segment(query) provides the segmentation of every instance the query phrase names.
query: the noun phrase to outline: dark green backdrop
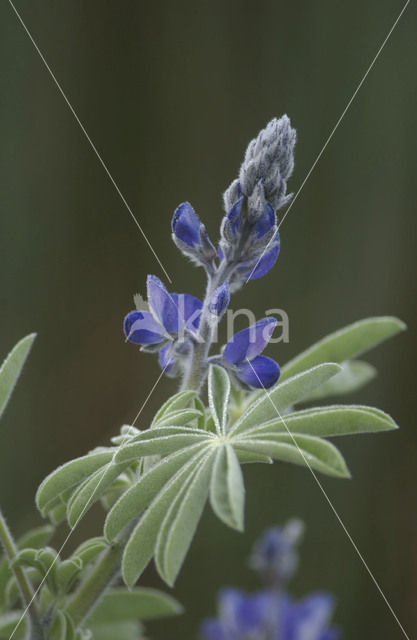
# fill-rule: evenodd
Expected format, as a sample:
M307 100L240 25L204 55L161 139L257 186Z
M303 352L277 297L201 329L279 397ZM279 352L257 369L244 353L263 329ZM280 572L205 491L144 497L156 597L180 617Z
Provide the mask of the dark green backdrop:
M169 218L178 203L188 198L215 234L221 215L221 192L235 176L247 141L272 117L287 112L299 134L292 191L300 185L403 5L397 0L297 1L126 2L17 0L17 8L180 291L200 294L203 275L184 261L170 241ZM56 465L108 439L122 423L131 421L160 372L155 360L123 342L121 319L132 306L132 293L144 290L146 273L163 274L6 0L0 4L1 137L0 142L0 263L1 355L26 333L37 330L38 338L25 373L1 426L1 501L17 533L37 519L32 502L37 483ZM376 404L394 415L403 428L398 433L343 441L342 446L353 474L353 481L324 480L325 488L411 637L417 626L415 358L416 130L416 7L411 3L282 227L282 251L277 268L258 284L251 284L235 298L234 307L251 306L259 317L270 306L285 308L290 318L290 344L271 348L270 353L282 362L323 334L364 316L389 313L406 320L410 330L371 355L381 374L357 399ZM266 526L297 514L308 523L301 571L293 586L298 594L314 588L330 589L338 597L337 621L345 630L345 638L402 638L400 631L308 471L279 465L248 468L247 533L243 536L225 529L207 512L175 590L189 612L186 617L148 627L154 640L194 639L199 619L213 611L216 589L226 583L253 589L257 583L244 564L252 540ZM141 415L142 427L175 386L168 380L161 383ZM88 516L79 533L94 530L94 517ZM160 584L153 570L148 570L147 584Z

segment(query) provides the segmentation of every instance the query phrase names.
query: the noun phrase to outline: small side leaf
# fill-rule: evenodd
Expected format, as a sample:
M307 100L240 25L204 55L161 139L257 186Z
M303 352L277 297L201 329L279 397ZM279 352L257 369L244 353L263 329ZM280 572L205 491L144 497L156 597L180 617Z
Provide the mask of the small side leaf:
M214 512L226 525L239 531L243 531L244 527L244 513L245 489L240 465L236 455L232 448L228 443L218 448L212 474L210 486L210 502Z
M221 434L225 434L227 422L227 415L230 393L230 379L225 369L216 365L210 366L208 381L208 396L211 413L218 433Z
M17 343L4 361L0 369L0 418L4 411L19 377L36 335L34 333L28 335Z
M406 329L406 325L398 318L386 316L363 319L330 334L314 344L285 365L281 371L281 382L295 374L321 363L330 361L340 363L356 357L374 347L383 341Z

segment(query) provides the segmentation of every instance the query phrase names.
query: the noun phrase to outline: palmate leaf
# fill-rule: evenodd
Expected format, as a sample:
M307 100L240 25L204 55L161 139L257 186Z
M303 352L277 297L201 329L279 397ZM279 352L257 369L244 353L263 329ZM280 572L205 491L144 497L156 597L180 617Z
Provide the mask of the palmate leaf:
M15 346L4 361L0 368L0 418L4 411L23 368L36 335L33 333L20 340Z
M292 376L323 362L333 362L340 363L357 357L385 340L401 331L405 330L406 326L402 321L397 318L388 316L383 316L363 319L345 327L325 337L294 358L281 369L281 382Z

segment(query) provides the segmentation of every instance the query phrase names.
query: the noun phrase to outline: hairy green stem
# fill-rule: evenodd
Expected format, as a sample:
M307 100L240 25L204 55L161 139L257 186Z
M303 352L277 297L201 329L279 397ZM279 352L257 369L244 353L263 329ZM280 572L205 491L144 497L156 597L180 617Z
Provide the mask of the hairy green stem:
M71 616L76 628L80 626L98 603L105 592L114 582L120 574L121 564L121 559L124 547L123 542L115 542L107 549L102 553L97 563L92 571L80 585L73 595L66 608L67 613Z
M28 579L26 574L23 568L13 563L13 560L17 557L18 550L14 540L1 509L0 510L0 538L1 544L8 559L10 567L15 577L24 606L27 610L30 622L28 631L27 640L44 640L44 636L40 620L39 613L32 586Z
M209 304L214 291L226 281L232 270L234 265L233 262L222 265L213 275L209 275L200 320L198 339L195 343L192 351L190 355L190 360L188 370L182 382L181 390L199 390L205 378L207 358L210 350L217 321L212 317L210 318Z

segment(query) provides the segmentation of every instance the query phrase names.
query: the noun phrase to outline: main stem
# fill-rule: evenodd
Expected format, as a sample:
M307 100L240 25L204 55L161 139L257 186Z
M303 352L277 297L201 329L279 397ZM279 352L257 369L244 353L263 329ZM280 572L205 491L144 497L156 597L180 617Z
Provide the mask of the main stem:
M28 640L44 640L44 636L40 620L39 613L32 586L27 577L23 568L17 565L12 563L18 554L18 550L1 509L0 510L0 540L5 553L9 561L9 565L15 577L23 603L28 612L30 621L30 627L28 635Z
M107 549L102 554L93 570L81 584L72 597L66 609L74 622L75 628L79 627L92 611L101 598L104 593L118 577L120 573L121 559L124 546L122 542L115 542Z

